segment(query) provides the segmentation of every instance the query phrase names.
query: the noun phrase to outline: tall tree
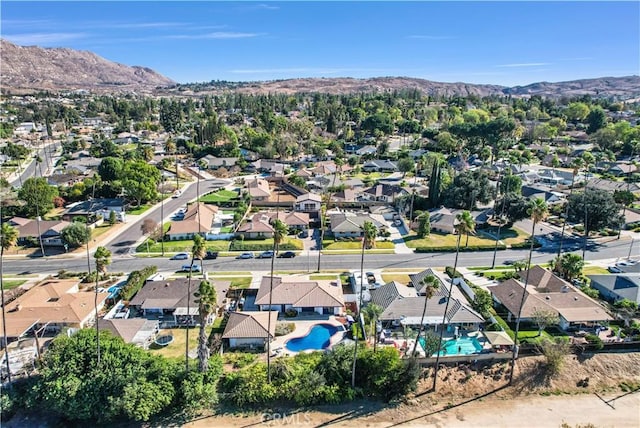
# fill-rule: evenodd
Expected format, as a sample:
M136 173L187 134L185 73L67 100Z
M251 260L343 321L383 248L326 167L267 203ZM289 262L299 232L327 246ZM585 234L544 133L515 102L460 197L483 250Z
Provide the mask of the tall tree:
M150 234L157 229L158 225L156 221L152 219L148 218L146 218L141 225L140 230L141 228L142 234L147 236L147 241L146 239L147 247L147 252L149 255L149 244Z
M509 384L512 384L515 367L515 363L518 352L518 336L522 312L526 297L526 292L529 279L529 274L531 270L531 262L533 250L535 242L535 228L538 222L542 221L548 216L548 207L545 201L539 197L531 201L531 205L529 211L530 217L532 221L532 229L530 239L530 246L527 264L527 268L522 296L518 311L514 333L515 335L515 342L513 352L509 377Z
M94 297L95 320L97 355L97 364L100 365L100 356L101 358L100 345L99 318L98 313L98 292L100 276L105 274L108 266L111 262L111 253L106 247L99 246L94 254L96 266L96 279Z
M428 300L434 296L436 291L439 287L439 282L434 275L428 275L421 281L425 295L424 304L419 327L418 334L415 340L413 349L411 357L415 357L418 343L422 333L424 329L424 319L426 315L427 307ZM425 351L425 357L430 357L426 353L426 348Z
M26 203L21 209L22 213L27 217L34 217L38 215L44 216L49 211L54 208L53 200L58 194L58 189L54 186L50 186L45 178L40 177L36 178L31 177L25 180L18 192L18 198Z
M469 246L468 245L469 236L475 234L475 221L473 217L469 211L464 211L456 215L457 224L454 227L456 231L459 235L463 233L466 237L465 247Z
M9 362L9 353L6 326L6 319L4 293L3 268L4 256L4 251L15 245L17 241L19 233L14 227L9 224L2 221L2 205L0 202L0 296L2 307L2 316L3 332L5 355L5 359L8 381L11 385L11 372Z
M590 232L605 227L619 227L621 217L619 212L620 207L616 202L613 193L598 189L588 188L581 193L575 193L568 197L568 217L569 221L577 222L584 222L585 234L585 239L588 239Z
M187 283L187 318L186 333L185 356L185 371L189 372L189 332L191 323L190 304L192 294L191 291L191 287L193 272L194 260L199 259L201 263L201 269L203 276L202 265L202 261L206 253L205 240L200 234L194 234L193 239L192 254Z
M217 297L215 289L208 281L204 280L200 282L198 291L196 295L198 306L199 327L198 348L199 370L201 372L206 372L208 369L208 363L210 355L210 352L208 344L208 338L206 334L206 328L210 315L215 312L217 305Z
M557 257L553 262L554 270L562 276L565 280L570 281L580 276L582 272L584 265L584 261L580 255L575 253L566 253Z
M270 273L269 300L267 335L267 379L270 384L271 380L271 339L270 335L272 319L272 307L271 309L272 302L273 280L275 261L276 255L279 250L280 245L286 236L288 229L285 223L276 217L276 219L271 223L274 230L273 245L273 253L271 258Z
M364 287L365 287L364 278L364 257L366 248L371 248L375 243L375 239L377 235L377 228L371 221L365 221L362 226L363 238L362 243L361 262L359 302L358 307L360 311L363 307ZM359 337L364 328L364 327L360 321L361 317L358 313L357 327L354 336L354 352L352 364L352 374L351 384L352 388L355 388L356 376L356 366Z
M572 161L572 177L571 184L568 197L571 198L573 191L575 182L575 178L579 170L582 165L582 160L579 158L577 158ZM569 204L567 202L565 210L562 227L560 242L558 250L558 258L561 255L563 246L565 231L566 224L568 219Z
M452 277L449 285L448 294L442 321L440 328L438 352L436 355L436 359L433 384L432 389L436 390L440 356L440 349L442 349L442 345L444 332L447 321L447 315L454 285L454 278L457 272L457 267L460 245L462 234L466 234L475 230L475 222L468 211L464 211L456 216L457 223L455 227L457 233L456 252L453 269L453 273L454 277Z

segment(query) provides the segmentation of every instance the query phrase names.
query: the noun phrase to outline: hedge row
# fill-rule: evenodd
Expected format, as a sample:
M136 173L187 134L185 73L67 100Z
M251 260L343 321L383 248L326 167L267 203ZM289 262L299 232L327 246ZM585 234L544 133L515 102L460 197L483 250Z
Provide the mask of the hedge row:
M527 238L527 240L521 243L512 244L510 249L528 249L532 246L530 242ZM536 239L534 243L534 248L538 248L542 246L538 240Z
M141 289L145 282L147 278L157 272L157 266L148 266L139 271L133 271L129 276L125 285L122 289L121 293L122 299L128 301Z
M433 247L419 247L415 248L414 252L419 253L442 252L455 252L457 247L447 246L435 246ZM495 245L470 245L466 247L460 247L459 252L483 251L492 251L495 249ZM497 247L498 250L505 250L507 247L503 244L499 244Z
M504 331L508 334L511 339L515 340L515 334L514 332L503 318L498 315L494 308L491 308L489 312L493 317L496 321L497 323L502 329Z
M241 241L237 240L236 241L232 241L230 246L229 251L262 251L273 250L273 243L258 244L260 243L245 243ZM298 250L295 245L288 243L283 243L279 245L279 251L287 251Z

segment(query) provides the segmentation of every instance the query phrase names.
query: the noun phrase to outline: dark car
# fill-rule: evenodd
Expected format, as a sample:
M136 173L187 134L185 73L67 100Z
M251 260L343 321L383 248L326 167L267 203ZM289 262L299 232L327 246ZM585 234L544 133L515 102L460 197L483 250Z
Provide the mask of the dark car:
M297 255L292 251L285 251L287 252L283 252L278 255L278 258L293 258Z
M217 251L207 251L204 258L208 260L211 259L217 259L217 258L219 254Z

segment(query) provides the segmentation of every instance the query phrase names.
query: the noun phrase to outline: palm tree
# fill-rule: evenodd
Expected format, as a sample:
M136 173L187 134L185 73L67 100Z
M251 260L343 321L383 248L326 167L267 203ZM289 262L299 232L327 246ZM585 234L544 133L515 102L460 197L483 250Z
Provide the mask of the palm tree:
M268 382L271 383L271 349L269 333L271 331L272 313L271 307L272 303L273 277L274 273L274 266L276 255L279 250L279 246L287 235L288 231L287 225L284 222L277 218L277 211L276 214L276 219L271 223L274 230L273 243L273 253L271 259L270 279L269 300L268 316L267 341L267 372Z
M379 317L383 311L382 307L374 303L369 303L364 307L363 312L365 318L369 320L370 324L370 329L371 333L374 337L374 351L376 350L376 346L378 333L376 326Z
M202 269L202 260L206 254L205 241L201 235L195 234L193 237L192 256L188 275L187 288L187 318L186 333L185 356L185 369L187 373L189 370L189 330L191 322L190 308L192 273L195 260L199 259L201 263L201 271Z
M210 355L210 351L208 345L208 339L206 333L206 325L211 314L215 312L217 305L217 297L215 289L208 281L204 280L200 282L198 291L196 295L198 306L199 328L198 348L199 370L201 372L206 372L208 369L208 362Z
M97 346L97 364L100 365L100 350L99 329L98 306L98 288L100 275L106 273L108 265L111 263L111 252L106 248L101 246L96 249L94 255L96 266L96 279L94 299L95 317L96 336Z
M439 283L437 279L434 275L428 275L420 282L424 287L425 298L424 303L423 311L421 317L420 326L418 331L418 335L415 341L413 351L411 355L415 358L418 343L419 339L424 327L424 319L426 315L427 305L428 300L432 298L439 287ZM425 356L428 357L426 354L426 349L425 352Z
M573 192L574 185L576 176L583 161L579 158L575 158L572 163L572 177L570 191L567 199L570 199ZM567 202L565 211L564 216L561 234L561 237L559 245L558 252L557 256L560 257L562 252L566 224L568 216L569 207L569 203Z
M545 219L548 214L548 207L546 202L542 198L537 198L532 201L528 212L532 221L532 228L530 240L530 249L527 264L527 268L522 296L516 320L516 324L514 332L515 336L515 343L512 357L510 374L509 377L509 384L511 384L513 379L515 365L515 361L517 356L518 344L518 336L522 311L525 301L528 282L531 269L531 262L535 239L535 228L537 223Z
M11 374L9 362L9 354L6 327L6 319L4 295L3 270L4 251L17 243L18 235L17 229L7 223L2 222L1 203L0 205L0 296L2 307L2 315L3 331L5 354L5 358L8 380L9 384L11 384Z
M459 254L460 243L462 234L467 234L467 236L475 231L475 221L468 211L464 211L456 216L456 222L455 229L458 235L456 246L456 252L453 269L453 273L454 277L452 277L449 286L448 294L443 315L442 324L440 330L438 350L436 356L436 360L434 373L433 386L432 388L435 392L437 384L437 378L439 366L440 352L442 345L444 332L447 321L447 315L454 285L453 281L457 271L457 266Z
M466 240L465 247L467 247L470 234L471 235L475 235L475 221L473 217L469 211L463 211L456 216L457 223L455 227L456 232L460 235L465 234L466 236Z
M364 221L362 228L363 234L361 260L360 291L358 308L363 308L364 277L364 259L365 249L375 247L375 238L377 235L377 228L371 221ZM355 388L355 377L357 356L358 340L360 334L356 328L356 333L354 336L354 353L352 365L352 388Z

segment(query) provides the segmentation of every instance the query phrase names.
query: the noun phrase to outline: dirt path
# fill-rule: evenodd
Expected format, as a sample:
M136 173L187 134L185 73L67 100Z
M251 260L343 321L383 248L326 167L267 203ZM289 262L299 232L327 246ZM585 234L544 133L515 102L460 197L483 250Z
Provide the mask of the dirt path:
M224 415L199 419L184 426L189 428L206 427L294 426L317 427L364 427L377 428L398 426L399 427L485 428L490 427L560 427L564 422L572 427L589 424L599 428L606 427L618 428L631 427L636 428L640 426L640 392L623 396L606 396L604 400L618 399L608 404L594 394L589 394L574 396L530 396L508 401L497 398L478 400L443 410L424 410L415 405L410 409L385 409L378 411L357 407L351 412L324 413L315 411L287 414L258 414L250 416Z

